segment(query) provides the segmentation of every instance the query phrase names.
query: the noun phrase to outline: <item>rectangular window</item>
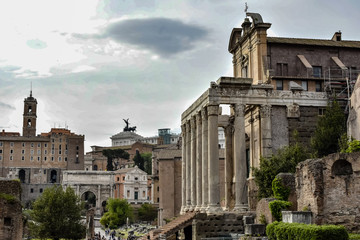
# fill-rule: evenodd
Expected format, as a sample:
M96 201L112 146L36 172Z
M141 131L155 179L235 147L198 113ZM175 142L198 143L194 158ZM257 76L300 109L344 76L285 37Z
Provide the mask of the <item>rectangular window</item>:
M54 144L52 144L51 149L54 150L55 146L54 148Z
M3 142L0 142L0 147L4 146L3 145Z
M283 90L283 80L276 80L276 90Z
M47 161L47 157L45 155L44 160L45 161Z
M276 70L276 75L279 76L288 76L288 64L286 63L277 63Z
M37 147L40 148L41 147L41 143L38 143Z
M0 150L0 154L2 154L3 150L1 148Z
M43 191L43 189L41 187L39 191L41 194Z
M55 151L53 150L52 149L51 154L54 155Z
M62 138L59 138L59 142L61 143L62 142Z
M25 159L24 155L23 157L22 155L22 161L26 160Z
M313 66L313 77L319 77L319 79L322 75L322 67L320 66Z
M59 157L58 160L59 162L62 161L61 157Z
M25 142L23 142L22 145L22 147L25 147Z
M54 142L54 138L53 137L52 142Z
M130 195L130 190L127 190L127 196L129 199Z
M23 148L22 150L22 154L25 154L25 150Z
M34 189L32 187L30 191L32 194L34 191Z
M39 148L37 151L38 156L39 155L41 155L41 150Z
M318 81L315 83L316 87L315 85L316 89L316 92L322 92L322 86L321 82Z
M9 160L10 158L11 162L13 160L13 156L10 156Z
M54 161L54 157L51 157L51 161Z
M39 157L38 155L37 160L40 161L40 156Z
M14 152L14 150L12 149L10 149L10 154L13 154Z
M2 155L0 155L0 162L2 159Z
M326 109L324 108L319 108L318 111L319 109L319 114L317 115L321 116L325 115L325 113Z
M242 72L240 73L242 73L241 77L246 78L248 77L248 71L247 66L245 66L242 68Z
M32 157L31 155L30 160L33 161L33 156Z
M34 155L34 150L32 148L30 154L33 155Z
M44 145L44 146L46 149L48 145L47 144L46 142Z
M67 161L67 157L66 158L65 156L64 161Z
M34 143L31 143L31 148L35 147L34 146Z
M47 150L44 150L44 154L47 155Z
M307 91L308 91L308 82L306 81L302 81L301 85L304 90Z
M13 147L14 146L14 142L10 142L10 146Z

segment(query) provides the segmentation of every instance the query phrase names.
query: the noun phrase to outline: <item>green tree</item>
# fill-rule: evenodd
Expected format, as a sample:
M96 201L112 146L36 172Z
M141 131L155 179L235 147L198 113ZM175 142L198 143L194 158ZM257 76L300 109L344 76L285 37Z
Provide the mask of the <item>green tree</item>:
M141 157L144 159L144 171L149 175L153 174L152 173L152 153L144 153L142 155L141 153Z
M32 235L41 238L49 238L57 240L61 238L66 239L81 239L85 237L85 227L81 222L81 212L83 208L83 203L73 190L69 187L64 191L61 186L52 186L54 187L45 189L43 193L33 204L33 210L30 211L30 217L33 221L29 221L29 227Z
M112 171L116 170L114 168L113 160L116 159L122 158L123 159L129 159L130 156L128 152L127 152L122 149L104 149L102 152L103 155L107 157L107 171Z
M135 165L139 167L138 168L144 171L145 171L145 160L142 156L138 150L136 150L136 153L133 159Z
M143 221L153 221L157 216L157 209L152 205L147 203L143 203L139 209L138 208L139 219Z
M294 134L295 139L295 143L288 146L282 148L275 154L268 158L260 157L260 168L252 168L255 179L255 181L259 189L258 194L258 198L264 198L273 196L272 183L277 174L284 172L294 173L296 169L296 165L300 162L305 160L310 157L309 153L307 151L297 140L297 133Z
M311 139L311 146L314 157L322 157L332 153L338 152L340 150L339 141L341 137L346 131L346 120L344 112L341 108L338 102L334 100L328 104L324 116L319 117L314 135Z
M133 218L133 210L130 204L124 199L117 199L109 198L106 207L107 211L100 220L100 222L103 226L108 227L111 229L114 229L126 223L126 220L128 217L131 222Z

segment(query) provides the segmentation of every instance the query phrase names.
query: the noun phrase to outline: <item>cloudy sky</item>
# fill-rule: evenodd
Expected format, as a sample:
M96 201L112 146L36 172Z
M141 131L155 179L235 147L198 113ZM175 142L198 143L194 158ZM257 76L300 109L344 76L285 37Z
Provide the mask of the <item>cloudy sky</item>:
M111 136L121 131L125 125L122 119L129 118L130 124L137 127L137 133L144 136L155 136L158 128L170 128L175 132L180 132L180 115L210 84L221 76L232 76L232 56L227 52L228 42L232 28L240 26L245 17L243 0L40 0L13 0L0 2L0 28L2 33L0 40L0 129L22 132L23 99L29 95L31 81L34 96L38 102L37 133L49 131L51 127L67 127L74 132L85 135L86 152L91 145L109 146ZM277 0L248 0L248 11L261 13L264 21L273 24L267 34L274 36L330 39L335 31L342 30L344 40L360 40L360 0L293 0L289 1Z

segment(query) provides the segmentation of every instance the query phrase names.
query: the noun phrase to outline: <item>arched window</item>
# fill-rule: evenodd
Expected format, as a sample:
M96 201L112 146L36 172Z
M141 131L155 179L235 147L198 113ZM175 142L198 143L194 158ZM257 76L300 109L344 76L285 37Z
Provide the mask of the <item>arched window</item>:
M27 124L28 127L31 127L31 119L28 119Z
M94 165L93 168L94 171L97 171L98 170L98 166L96 165Z
M353 171L351 163L345 160L340 160L342 159L335 161L332 167L332 175L338 176L345 175L349 175L353 174Z
M29 113L32 112L32 108L33 107L29 106L28 111Z

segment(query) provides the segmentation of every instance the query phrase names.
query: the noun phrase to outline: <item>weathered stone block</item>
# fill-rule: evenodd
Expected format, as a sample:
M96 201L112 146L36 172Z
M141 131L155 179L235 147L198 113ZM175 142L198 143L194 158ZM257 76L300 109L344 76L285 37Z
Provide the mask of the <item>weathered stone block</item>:
M312 212L310 211L282 211L282 220L283 222L292 223L298 223L311 224L312 222Z
M249 225L245 225L245 235L261 235L261 236L265 235L266 228L265 224L247 224Z
M274 221L274 217L273 219L271 212L269 208L269 203L272 201L277 200L274 198L262 198L258 203L256 209L256 223L260 223L260 219L261 215L264 215L265 219L268 224L273 222Z

